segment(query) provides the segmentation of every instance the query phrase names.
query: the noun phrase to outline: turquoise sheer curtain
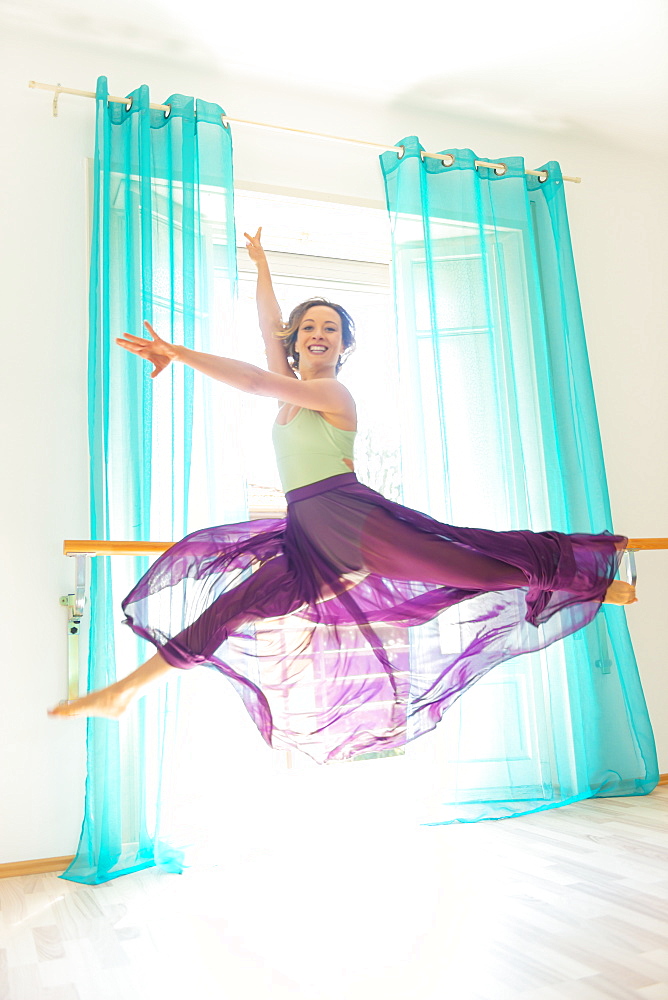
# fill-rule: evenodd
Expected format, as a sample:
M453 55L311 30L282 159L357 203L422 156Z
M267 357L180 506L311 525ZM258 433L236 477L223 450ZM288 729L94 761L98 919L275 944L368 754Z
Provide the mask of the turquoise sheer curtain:
M98 80L90 274L89 426L91 538L100 539L176 540L197 527L246 518L245 493L235 400L226 388L210 385L184 366L172 366L152 381L149 366L115 345L124 330L142 335L142 321L147 318L163 336L196 349L222 354L234 353L230 335L236 272L231 134L217 105L176 94L166 100L170 113L151 109L148 88L143 86L129 95L127 105L109 103L106 78ZM92 884L153 865L180 872L184 853L166 818L172 797L172 762L185 756L178 748L186 739L179 709L181 679L145 696L122 721L88 720L85 813L77 857L63 877ZM97 557L92 560L87 689L103 687L129 672L155 651L122 626L120 601L147 566L145 557Z
M466 148L444 151L442 160L423 158L418 139L402 139L403 155L381 155L391 226L403 407L402 477L405 502L446 522L499 529L526 528L580 533L613 530L599 430L573 261L561 171L556 161L543 166L540 177L527 176L522 157L504 158L499 169L475 165L485 161ZM516 658L493 672L463 696L432 736L407 749L430 770L431 793L422 819L435 823L505 817L592 796L646 794L659 780L654 743L623 608L606 605L587 628L539 654Z

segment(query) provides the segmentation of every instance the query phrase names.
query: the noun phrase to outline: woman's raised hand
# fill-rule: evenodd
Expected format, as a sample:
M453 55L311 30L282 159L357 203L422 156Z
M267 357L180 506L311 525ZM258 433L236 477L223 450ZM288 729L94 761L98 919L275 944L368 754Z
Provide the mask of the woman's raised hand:
M244 235L247 241L246 246L252 261L257 264L266 259L265 256L265 252L261 244L261 237L262 227L259 227L254 237L245 232Z
M177 347L161 339L157 334L148 321L144 321L144 325L151 336L151 340L125 333L123 338L117 338L116 343L129 351L151 362L154 366L154 370L150 373L153 379L177 357Z

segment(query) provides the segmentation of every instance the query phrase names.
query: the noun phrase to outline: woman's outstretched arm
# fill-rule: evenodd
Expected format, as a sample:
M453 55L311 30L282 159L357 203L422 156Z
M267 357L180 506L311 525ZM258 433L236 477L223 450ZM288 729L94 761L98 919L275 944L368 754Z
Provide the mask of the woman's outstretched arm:
M256 292L256 299L259 323L265 346L268 367L269 371L295 378L297 378L287 360L287 352L280 338L275 335L282 330L282 318L280 308L274 292L271 276L265 252L261 244L261 226L254 235L243 233L247 240L246 246L250 257L257 268L258 274Z
M196 351L164 341L146 320L144 325L151 336L151 340L126 334L115 342L132 353L149 361L155 366L150 377L155 377L173 361L179 361L208 376L245 392L277 399L309 409L317 410L325 415L338 416L354 414L354 403L348 390L334 378L321 378L305 381L295 377L268 371L242 361Z

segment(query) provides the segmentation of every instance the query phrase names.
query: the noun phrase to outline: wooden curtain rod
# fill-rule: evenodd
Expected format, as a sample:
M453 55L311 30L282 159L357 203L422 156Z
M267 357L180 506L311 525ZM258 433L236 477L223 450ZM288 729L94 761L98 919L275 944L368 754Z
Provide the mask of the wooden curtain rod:
M63 551L66 556L85 555L134 555L157 554L164 552L172 546L175 542L84 540L66 540L63 544ZM668 549L668 538L629 538L627 547L628 551Z
M352 144L397 153L401 158L405 151L404 146L389 146L374 142L320 133L299 129L230 117L226 115L221 115L222 122L227 128L231 123L273 131L290 133L330 141ZM53 116L57 116L57 103L60 93L96 99L96 93L32 81L28 81L28 87L52 91L55 95L53 101ZM442 161L444 166L451 166L455 158L449 154L421 152L421 158L431 158ZM506 163L492 163L485 161L475 161L475 166L492 169L501 175L507 171ZM108 95L108 101L127 105L131 103L131 98ZM539 177L543 181L547 180L548 171L524 170L527 175ZM171 110L171 106L150 103L149 107L154 110L161 110L167 115ZM562 180L577 183L581 183L581 178L563 175Z

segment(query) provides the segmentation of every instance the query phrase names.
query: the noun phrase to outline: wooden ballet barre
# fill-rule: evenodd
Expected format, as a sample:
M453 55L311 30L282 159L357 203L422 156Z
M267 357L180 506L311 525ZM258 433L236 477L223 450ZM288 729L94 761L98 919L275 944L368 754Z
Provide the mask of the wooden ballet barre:
M87 555L140 555L162 553L176 543L172 542L142 541L73 540L65 540L63 546L63 551L66 556ZM629 538L627 547L628 551L668 549L668 538Z
M653 550L668 549L668 538L641 538L633 539L629 538L627 546L627 551L644 550Z
M68 556L83 555L140 555L162 553L176 543L172 542L144 541L81 540L65 540L63 544L63 553Z

